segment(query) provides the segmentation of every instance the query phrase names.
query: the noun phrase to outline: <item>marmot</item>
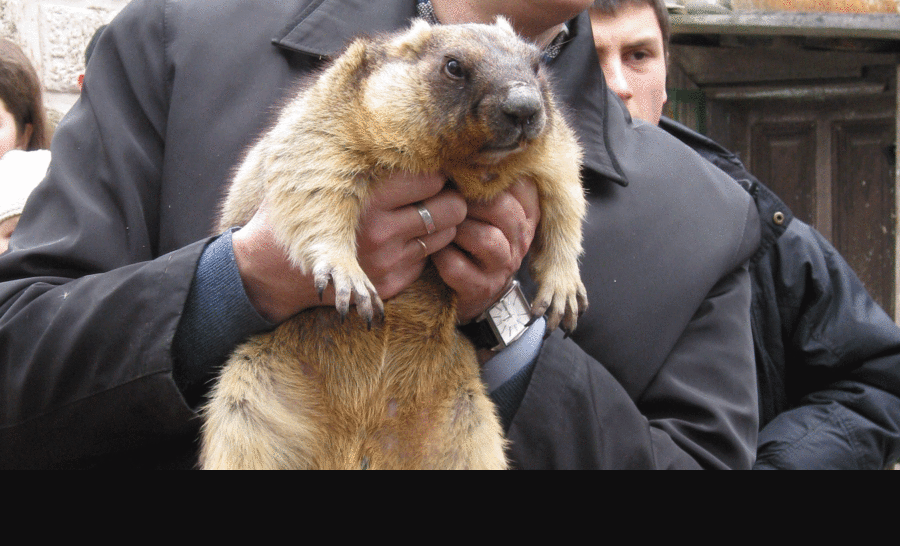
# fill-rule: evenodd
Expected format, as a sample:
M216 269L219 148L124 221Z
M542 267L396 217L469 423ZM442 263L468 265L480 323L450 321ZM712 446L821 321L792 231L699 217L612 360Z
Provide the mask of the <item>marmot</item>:
M582 246L581 224L587 207L580 181L581 149L555 104L537 48L517 37L509 23L499 18L495 25L432 25L418 20L406 31L375 38L359 38L284 109L274 127L248 152L225 199L220 229L247 223L268 193L276 235L297 267L314 273L318 289L334 282L338 309L320 307L302 312L269 333L256 336L236 349L223 369L204 412L201 464L204 468L315 468L320 469L505 468L504 439L496 413L481 381L473 345L458 332L454 295L430 267L416 283L384 305L357 261L355 232L373 177L395 170L445 173L467 200L488 200L522 177L532 177L539 191L541 217L529 266L539 289L532 309L534 317L546 313L549 328L573 329L588 300L577 268ZM352 298L359 316L347 313Z

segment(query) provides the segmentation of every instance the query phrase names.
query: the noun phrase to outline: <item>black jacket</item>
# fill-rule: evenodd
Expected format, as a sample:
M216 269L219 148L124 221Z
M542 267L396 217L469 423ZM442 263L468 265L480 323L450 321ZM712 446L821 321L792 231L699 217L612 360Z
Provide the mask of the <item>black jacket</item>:
M101 465L190 466L194 462L198 420L176 382L172 346L200 256L208 242L218 202L243 151L269 123L301 77L341 50L351 36L403 28L416 13L415 0L288 0L270 3L245 0L138 0L129 4L103 33L88 65L83 96L57 128L49 177L33 194L6 255L0 256L0 424L0 466L74 466ZM579 345L554 335L546 342L510 428L511 452L516 468L750 468L758 429L755 377L749 321L750 286L746 263L758 244L758 219L751 199L726 176L658 128L632 123L623 105L604 87L586 13L572 22L573 39L550 66L561 103L566 105L586 151L584 177L591 205L583 270L592 306L578 328Z
M900 458L900 329L874 301L844 259L816 230L796 218L780 199L748 172L737 157L711 140L665 117L660 125L738 181L755 198L761 219L761 245L749 264L753 290L752 321L759 387L761 429L756 468L807 469L881 469Z

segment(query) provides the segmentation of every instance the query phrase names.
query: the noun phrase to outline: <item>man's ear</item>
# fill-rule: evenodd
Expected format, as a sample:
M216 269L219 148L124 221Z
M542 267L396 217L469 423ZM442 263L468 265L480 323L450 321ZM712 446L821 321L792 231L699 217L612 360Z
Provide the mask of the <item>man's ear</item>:
M16 148L23 150L27 150L31 137L33 133L33 124L27 123L29 124L25 124L24 130L20 133Z

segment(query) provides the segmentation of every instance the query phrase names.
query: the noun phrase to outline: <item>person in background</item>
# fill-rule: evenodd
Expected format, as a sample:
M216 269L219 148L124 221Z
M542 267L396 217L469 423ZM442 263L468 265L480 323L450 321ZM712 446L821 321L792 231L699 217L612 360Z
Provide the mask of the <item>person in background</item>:
M6 39L0 39L0 253L5 252L27 198L33 189L45 176L50 158L49 150L50 132L43 101L41 85L34 68L21 49L14 43Z
M846 262L816 230L795 217L779 198L747 171L736 156L709 139L663 116L670 30L668 13L662 0L596 0L590 11L597 53L607 81L634 117L659 125L739 182L755 198L762 223L762 244L750 264L753 297L751 311L758 380L761 428L755 469L882 469L900 458L900 330L871 297Z

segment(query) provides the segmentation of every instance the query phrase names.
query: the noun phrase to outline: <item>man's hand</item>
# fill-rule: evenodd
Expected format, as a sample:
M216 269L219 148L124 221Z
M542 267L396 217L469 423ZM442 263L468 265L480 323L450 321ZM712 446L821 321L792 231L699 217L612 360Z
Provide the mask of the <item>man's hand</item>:
M466 204L457 192L444 188L446 178L436 175L414 175L407 173L396 173L375 183L369 203L361 216L357 237L358 260L383 300L396 295L421 275L429 254L445 247L457 236L456 228L466 217ZM269 321L278 323L303 310L318 305L334 305L334 290L330 284L320 301L310 272L305 274L290 265L284 252L275 239L269 216L268 202L264 202L257 213L248 224L234 234L232 240L237 264L249 299L260 314ZM431 213L437 230L429 235L415 205L422 201Z
M407 287L420 276L430 254L444 281L459 294L459 320L464 323L476 317L499 296L519 267L533 239L540 214L536 186L531 182L520 182L488 203L467 205L458 192L445 186L446 178L436 174L420 175L397 173L375 183L369 203L361 216L357 237L358 260L383 300L389 299ZM250 222L233 235L233 247L238 267L249 299L263 317L276 324L303 310L317 305L334 305L333 287L329 286L320 301L311 273L305 274L290 265L283 250L276 241L269 219L269 205L265 201ZM417 208L420 202L429 210L437 230L429 235Z
M361 217L361 224L357 234L358 253L360 264L369 276L383 300L389 299L404 289L421 275L429 255L444 248L456 238L458 226L466 219L467 207L459 193L445 186L447 178L437 175L414 175L406 173L400 173L376 183L373 196ZM418 210L419 203L431 213L436 230L429 235Z
M534 238L540 217L539 200L535 184L529 180L522 180L490 202L469 204L467 219L458 226L454 243L435 253L432 258L442 278L458 294L459 322L464 323L476 318L500 296L518 270Z

